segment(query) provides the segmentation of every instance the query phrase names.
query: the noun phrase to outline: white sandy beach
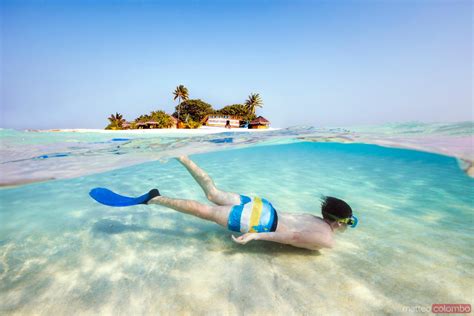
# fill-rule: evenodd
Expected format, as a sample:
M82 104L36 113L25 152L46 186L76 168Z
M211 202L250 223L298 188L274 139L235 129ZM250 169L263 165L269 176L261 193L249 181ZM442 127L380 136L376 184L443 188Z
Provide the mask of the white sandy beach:
M195 129L177 129L173 128L167 129L145 129L123 130L88 129L79 128L67 129L58 129L38 130L38 132L67 132L90 133L90 132L97 133L115 133L140 134L175 134L192 135L213 134L227 132L232 132L255 133L270 131L280 130L282 128L277 128L257 129L237 128L227 129L220 127L212 127L205 126Z

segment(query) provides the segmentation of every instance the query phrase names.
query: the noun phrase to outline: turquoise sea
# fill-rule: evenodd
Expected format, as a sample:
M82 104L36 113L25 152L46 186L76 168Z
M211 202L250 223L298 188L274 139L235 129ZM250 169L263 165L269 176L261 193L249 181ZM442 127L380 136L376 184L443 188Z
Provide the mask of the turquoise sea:
M459 124L429 125L423 124L335 129L296 128L260 133L227 133L195 136L174 134L166 135L116 133L44 133L1 130L1 179L4 186L0 191L0 315L72 315L211 314L215 315L374 314L411 314L410 309L441 303L473 303L474 269L473 238L474 179L468 175L473 136L473 122ZM337 235L335 249L312 251L266 242L254 242L244 245L233 243L230 232L219 226L157 205L113 208L98 204L87 195L92 187L106 187L125 195L139 195L156 187L164 195L207 202L200 188L182 166L171 157L186 153L213 177L218 187L230 191L268 198L279 212L320 214L320 194L342 198L351 205L360 222L358 226Z

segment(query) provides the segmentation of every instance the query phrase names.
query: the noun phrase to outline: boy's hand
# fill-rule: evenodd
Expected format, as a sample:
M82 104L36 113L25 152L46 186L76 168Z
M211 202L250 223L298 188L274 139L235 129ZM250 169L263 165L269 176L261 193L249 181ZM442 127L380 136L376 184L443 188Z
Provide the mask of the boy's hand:
M252 240L256 240L258 235L258 233L246 233L236 238L233 234L232 237L232 238L235 242L243 245L247 243Z

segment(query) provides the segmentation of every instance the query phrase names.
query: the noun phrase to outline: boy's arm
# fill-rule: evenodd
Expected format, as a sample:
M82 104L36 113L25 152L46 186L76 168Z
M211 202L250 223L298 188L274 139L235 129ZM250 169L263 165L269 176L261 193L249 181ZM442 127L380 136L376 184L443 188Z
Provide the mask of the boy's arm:
M233 236L232 237L234 241L240 244L245 244L252 240L260 240L271 241L280 243L293 245L303 247L310 249L328 248L332 248L333 244L333 240L328 240L327 236L324 236L323 234L299 232L270 232L266 233L247 233L237 238Z

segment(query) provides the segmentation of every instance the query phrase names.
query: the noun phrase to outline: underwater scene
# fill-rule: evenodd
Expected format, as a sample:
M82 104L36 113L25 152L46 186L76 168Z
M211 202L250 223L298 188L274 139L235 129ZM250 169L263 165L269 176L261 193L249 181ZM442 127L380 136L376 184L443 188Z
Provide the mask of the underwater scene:
M0 249L0 315L126 314L214 314L218 315L305 314L409 314L412 307L451 303L472 304L474 279L473 231L474 186L473 171L473 122L446 124L413 123L327 129L300 127L255 133L231 132L191 135L172 130L167 134L138 133L44 132L1 130ZM305 213L321 216L321 195L338 197L348 202L359 220L357 227L337 234L334 249L313 251L265 241L254 241L245 245L236 244L231 237L237 234L215 224L156 205L140 205L128 207L106 207L89 198L91 188L104 187L123 195L138 196L156 187L166 196L210 203L195 180L174 157L187 154L213 178L219 189L251 196L256 195L269 199L278 212Z

